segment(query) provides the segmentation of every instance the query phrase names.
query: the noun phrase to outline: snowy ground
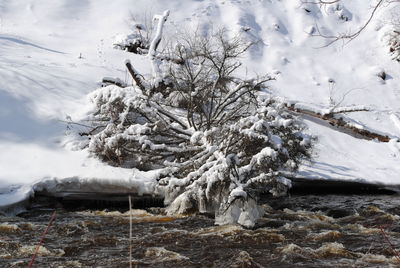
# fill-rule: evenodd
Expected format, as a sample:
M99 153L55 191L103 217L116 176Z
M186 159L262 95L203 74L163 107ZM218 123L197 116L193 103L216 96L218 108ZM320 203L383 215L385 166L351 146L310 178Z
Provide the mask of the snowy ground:
M300 0L287 1L195 0L148 1L62 0L15 0L0 2L0 205L13 203L29 195L34 184L45 181L50 185L65 179L73 184L93 181L93 191L121 190L125 185L131 190L151 191L151 177L130 170L108 167L87 155L85 151L71 151L65 145L66 124L60 121L77 118L84 111L85 95L95 89L103 76L118 77L130 83L123 65L125 59L129 57L135 67L144 73L147 69L145 59L111 48L116 35L129 33L129 14L158 13L170 8L169 29L197 27L201 31L209 31L211 21L216 28L223 24L234 31L246 29L249 40L262 40L251 50L246 62L248 75L268 73L275 73L278 79L271 84L271 92L284 96L288 100L329 108L329 99L342 106L363 105L370 107L372 111L348 114L359 125L386 133L394 138L400 137L400 64L391 59L382 37L388 29L384 25L391 13L389 9L382 9L362 34L346 46L339 42L327 47L322 48L329 40L309 35L318 27L326 35L358 29L368 17L371 7L363 0L344 0L342 8L334 9L302 4ZM389 184L400 184L400 143L394 139L389 143L362 140L307 120L311 132L318 137L313 161L301 168L300 176L312 178L358 180ZM376 75L383 70L389 75L385 82ZM147 187L140 187L136 182L145 176Z

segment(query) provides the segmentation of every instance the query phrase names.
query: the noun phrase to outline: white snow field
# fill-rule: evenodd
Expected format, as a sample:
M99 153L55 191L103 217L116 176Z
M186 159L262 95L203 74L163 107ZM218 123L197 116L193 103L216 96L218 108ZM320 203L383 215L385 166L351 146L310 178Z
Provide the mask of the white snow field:
M195 29L202 31L225 26L233 32L246 31L247 38L258 43L243 60L247 66L245 76L269 73L276 75L276 81L270 82L270 92L292 102L298 102L316 109L361 105L369 108L370 112L358 112L345 115L358 127L384 133L393 139L388 143L360 139L313 121L306 121L310 132L317 137L313 161L304 165L300 170L299 176L309 178L354 180L385 184L400 184L400 68L400 64L391 58L385 37L390 29L388 22L393 14L394 5L381 8L366 29L355 39L347 44L339 41L328 46L329 40L314 35L319 29L324 36L356 31L368 18L374 1L356 0L343 0L340 6L326 7L303 3L299 0L171 0L167 1L125 0L108 1L104 0L5 0L0 2L0 207L26 199L35 188L57 191L76 189L106 192L118 191L152 193L156 175L108 166L89 156L86 151L72 151L69 145L67 124L61 121L73 120L85 113L86 95L97 88L103 76L118 77L128 83L132 83L125 70L124 61L128 58L141 73L151 72L146 57L114 49L113 44L117 36L131 33L129 15L160 14L166 9L170 9L170 17L165 26L171 34L177 29ZM386 74L386 81L378 76L383 70Z

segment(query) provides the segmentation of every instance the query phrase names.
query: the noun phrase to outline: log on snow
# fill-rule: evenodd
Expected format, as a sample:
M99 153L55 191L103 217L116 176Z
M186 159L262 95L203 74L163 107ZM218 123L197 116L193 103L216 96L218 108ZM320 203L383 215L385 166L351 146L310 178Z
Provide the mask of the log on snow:
M302 114L323 120L328 122L330 125L348 130L362 138L369 140L377 139L381 142L388 142L392 139L389 136L377 133L370 130L357 128L357 127L347 122L341 117L335 117L335 113L325 114L321 114L314 111L302 108L295 107L295 104L286 104L287 108L292 111L298 114Z

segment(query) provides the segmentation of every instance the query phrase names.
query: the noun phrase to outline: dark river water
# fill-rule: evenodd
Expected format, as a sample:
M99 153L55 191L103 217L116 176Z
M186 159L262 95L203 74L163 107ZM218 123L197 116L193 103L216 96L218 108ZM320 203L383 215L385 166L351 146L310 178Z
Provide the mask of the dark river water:
M400 195L295 195L290 197L277 199L265 198L261 201L267 212L264 217L254 229L246 229L236 225L215 226L212 218L206 215L195 215L177 218L165 216L162 208L134 209L132 231L132 267L400 267L400 202ZM67 210L59 206L56 218L48 233L33 267L129 267L129 211L95 209ZM54 210L40 206L13 217L0 216L0 267L27 267L35 248Z

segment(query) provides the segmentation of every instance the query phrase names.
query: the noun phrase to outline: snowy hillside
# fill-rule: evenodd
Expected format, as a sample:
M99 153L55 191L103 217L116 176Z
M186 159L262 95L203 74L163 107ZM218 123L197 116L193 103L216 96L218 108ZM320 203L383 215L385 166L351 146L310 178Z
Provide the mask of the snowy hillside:
M225 26L234 32L244 31L249 41L259 41L244 60L248 68L243 71L243 76L269 73L276 76L276 81L269 82L271 94L281 96L289 102L295 102L315 110L356 105L366 107L371 111L349 113L345 117L359 128L368 129L390 136L390 142L360 139L337 130L317 120L306 120L311 133L318 138L314 151L314 160L301 168L299 176L310 178L360 180L376 183L400 184L400 142L400 65L389 53L386 37L391 29L388 25L395 6L381 8L368 26L356 39L345 45L340 41L325 47L331 40L314 36L319 31L325 36L357 30L364 24L371 12L370 0L343 0L339 6L322 7L310 4L302 4L300 0L256 0L252 1L228 0L114 1L96 0L58 0L14 0L0 2L0 205L13 203L24 198L30 193L33 186L54 190L75 189L77 184L95 191L128 191L151 192L154 176L120 168L110 167L88 156L86 151L71 151L66 122L80 117L86 110L86 95L97 88L102 77L117 77L128 83L133 83L124 66L125 59L130 59L142 74L150 71L145 57L112 48L115 40L132 32L130 19L132 14L139 18L145 14L158 14L169 8L171 13L165 30L173 34L176 28L208 32L213 27ZM382 71L386 77L382 79Z

